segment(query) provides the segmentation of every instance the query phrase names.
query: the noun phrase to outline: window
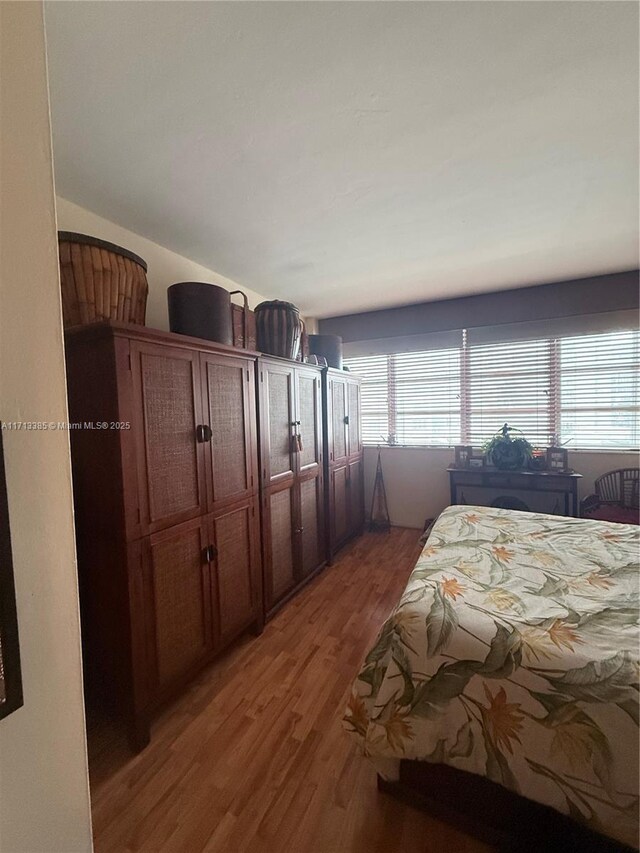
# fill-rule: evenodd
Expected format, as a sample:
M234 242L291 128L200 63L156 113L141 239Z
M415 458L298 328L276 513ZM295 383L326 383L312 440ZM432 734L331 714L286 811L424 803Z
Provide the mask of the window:
M640 331L629 331L573 337L468 345L466 333L461 346L427 351L346 359L351 371L363 377L362 394L363 442L371 444L386 442L403 445L449 446L460 443L480 446L507 421L522 431L532 443L544 446L560 441L571 448L635 450L640 444Z
M455 348L418 353L408 353L347 359L350 370L362 377L362 426L364 443L385 443L407 445L446 445L458 442L460 431L460 373L461 349Z
M461 430L460 385L461 352L459 348L417 353L403 353L391 357L395 395L395 429L396 443L403 445L448 445L456 442Z
M348 359L348 365L351 371L362 377L361 396L361 413L362 439L364 444L375 444L387 441L391 431L389 424L390 417L388 364L390 357L385 355L360 358Z
M550 342L545 340L470 346L467 351L467 426L463 443L479 446L494 434L506 421L521 430L532 444L548 445L553 431L550 419L552 397L550 392L551 358Z
M640 332L628 332L567 338L560 341L560 423L558 431L563 440L571 439L571 446L579 447L617 449L637 448L640 444L639 416L639 386Z

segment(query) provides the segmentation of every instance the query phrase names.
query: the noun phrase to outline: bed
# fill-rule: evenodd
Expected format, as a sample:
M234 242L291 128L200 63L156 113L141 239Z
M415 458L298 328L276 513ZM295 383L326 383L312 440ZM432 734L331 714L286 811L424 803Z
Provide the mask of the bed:
M356 679L344 719L346 728L355 736L383 779L393 782L401 776L403 767L439 768L477 783L481 776L512 793L563 814L633 849L638 847L638 594L640 531L634 526L482 507L452 506L445 510L435 524L398 605L384 625Z

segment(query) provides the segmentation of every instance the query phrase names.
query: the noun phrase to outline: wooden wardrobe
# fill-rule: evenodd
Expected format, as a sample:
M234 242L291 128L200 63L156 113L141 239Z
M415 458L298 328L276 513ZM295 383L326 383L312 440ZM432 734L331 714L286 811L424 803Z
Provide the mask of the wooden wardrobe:
M268 617L318 571L325 565L327 559L324 514L325 507L323 462L324 452L322 421L322 372L321 368L272 357L261 357L258 362L262 520L265 612Z
M328 368L323 371L323 425L326 448L326 459L325 466L327 487L326 500L328 552L330 559L350 539L362 533L364 525L364 483L363 454L361 434L361 383L358 378L344 371Z
M149 741L149 719L156 706L174 693L234 638L249 627L259 633L263 623L255 383L256 355L192 338L119 323L102 323L68 332L66 348L79 573L87 687L110 701L129 722L132 744L137 750Z

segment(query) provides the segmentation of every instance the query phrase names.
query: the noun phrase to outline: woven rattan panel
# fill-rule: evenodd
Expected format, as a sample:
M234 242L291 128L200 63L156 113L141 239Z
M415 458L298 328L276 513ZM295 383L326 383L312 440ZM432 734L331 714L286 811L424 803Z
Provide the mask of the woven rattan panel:
M348 382L349 408L349 425L348 429L349 435L349 452L352 454L359 451L360 447L360 414L359 403L360 393L358 385L353 382Z
M332 419L333 433L333 458L338 459L344 457L346 453L345 418L346 414L346 390L344 381L332 381L331 385L332 389L332 409L333 415Z
M183 532L170 539L162 541L151 547L156 631L156 644L159 680L163 684L185 671L201 657L206 650L207 640L206 614L208 595L203 576L204 568L201 555L202 549L200 527Z
M291 491L287 489L273 494L270 499L271 533L272 594L275 599L293 585L294 577L292 550L292 528Z
M332 472L333 504L334 522L334 531L335 537L338 541L347 534L347 513L348 509L347 500L347 467L336 468Z
M192 363L184 359L142 354L141 359L145 422L145 434L150 517L152 522L199 505L196 453Z
M302 540L302 568L305 575L317 567L320 561L318 557L319 550L318 533L318 526L317 479L313 478L300 483L300 489Z
M300 375L298 384L299 396L298 403L300 424L299 428L302 441L302 449L300 453L300 465L305 466L317 462L317 418L316 403L317 399L316 388L317 379Z
M211 446L213 470L213 484L214 500L221 500L246 491L248 487L247 479L245 418L244 403L244 369L242 365L232 366L207 362L207 376L210 412L210 426L212 431Z
M242 307L238 305L232 304L233 338L233 343L235 347L254 350L256 349L256 324L255 315L253 311L247 309L247 325L248 341L244 342L244 312Z
M290 402L291 388L291 374L269 373L268 385L269 430L270 442L270 473L272 477L291 470L291 439L292 435Z
M214 521L215 531L215 543L218 554L215 567L217 578L219 601L220 627L223 636L246 624L253 614L251 571L250 530L249 508L243 507Z

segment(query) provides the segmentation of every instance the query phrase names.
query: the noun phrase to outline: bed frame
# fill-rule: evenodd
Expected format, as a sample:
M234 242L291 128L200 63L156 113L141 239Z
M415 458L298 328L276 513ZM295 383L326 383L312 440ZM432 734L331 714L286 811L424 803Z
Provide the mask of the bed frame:
M401 759L399 780L391 783L378 776L378 789L421 809L502 851L517 851L521 853L536 853L558 851L586 853L636 853L631 848L596 833L551 808L520 796L486 778L445 765Z

